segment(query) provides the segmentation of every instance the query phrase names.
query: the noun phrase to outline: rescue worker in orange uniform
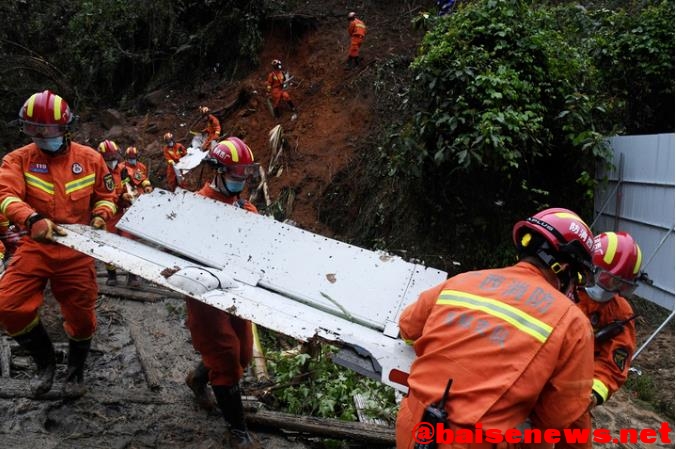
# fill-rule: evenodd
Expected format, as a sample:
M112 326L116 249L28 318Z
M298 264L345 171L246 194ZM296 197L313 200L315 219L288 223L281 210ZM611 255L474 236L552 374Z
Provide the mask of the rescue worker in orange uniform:
M614 327L614 331L605 335L599 335L594 344L594 377L591 395L592 399L591 408L604 403L626 382L631 360L636 349L636 341L633 309L625 297L632 294L638 285L638 280L641 275L642 254L640 248L630 234L622 232L608 232L597 235L594 241L593 257L594 273L594 284L589 287L582 287L575 290L575 298L578 306L589 319L595 332ZM589 428L591 424L591 415L588 411L572 424L569 428ZM564 440L554 446L558 448L592 448L591 440L586 443L569 443Z
M116 227L124 212L131 204L134 198L134 193L132 185L132 181L129 175L127 167L122 163L123 159L118 145L113 140L104 140L98 145L97 150L102 155L105 162L112 177L116 199L117 211L113 217L106 223L106 231L118 234L130 238L132 237L129 233L123 232ZM106 264L107 278L106 285L111 286L118 286L116 266L110 264ZM138 277L131 273L127 274L127 285L131 287L140 287L140 282Z
M367 29L363 21L362 21L357 17L355 12L350 12L347 17L349 22L348 27L348 34L350 38L350 45L347 63L347 68L350 69L358 65L362 59L360 56L360 49L366 34Z
M279 105L282 99L285 101L293 112L296 112L296 108L289 94L286 90L286 85L288 81L286 75L283 71L283 66L281 61L277 59L272 61L272 70L268 75L266 85L266 89L272 100L273 111L276 118L280 117Z
M40 320L39 309L43 301L43 290L49 280L53 294L60 306L64 321L63 326L69 340L68 366L63 388L66 395L84 394L84 366L96 328L95 304L98 292L93 258L68 247L54 243L55 236L67 233L59 224L88 224L101 230L116 211L114 185L101 155L91 148L72 141L70 135L75 116L64 99L49 90L32 94L19 110L19 122L23 133L31 137L33 142L11 152L5 156L0 167L0 213L26 230L31 238L23 238L0 283L0 324L33 358L37 366L37 372L30 382L31 391L36 396L48 392L52 386L55 370L55 355L52 343Z
M210 113L209 107L204 106L200 106L199 111L206 120L206 125L204 129L202 129L202 133L205 134L205 139L202 144L201 151L206 151L216 144L220 135L221 131L221 127L220 122L217 117Z
M505 430L529 425L539 429L562 429L567 427L589 407L593 373L593 335L588 319L565 294L578 279L578 274L587 279L591 277L591 255L593 235L581 218L567 209L555 208L542 211L514 225L513 238L520 260L511 267L469 272L457 275L421 294L418 300L403 311L399 321L401 337L413 343L416 354L408 379L409 391L401 405L396 424L397 449L411 449L414 444L413 426L422 421L425 408L440 401L449 379L453 381L449 396L444 404L450 429L468 428L474 430L478 422L486 429ZM442 444L438 448L492 448L496 444L476 443Z
M253 339L251 322L231 315L223 311L191 298L186 298L187 324L190 331L194 348L201 354L202 360L194 370L186 377L186 382L194 393L201 406L208 408L208 400L206 387L209 380L218 405L226 421L230 426L230 444L233 449L261 449L260 445L247 429L239 384L247 365L251 362L253 354ZM248 180L258 172L258 164L254 163L253 151L238 137L229 137L216 145L209 153L209 162L216 166L217 172L213 179L205 184L197 193L204 196L257 214L257 208L248 201L238 198Z
M184 145L175 141L174 136L171 132L164 133L163 140L164 144L163 151L164 157L167 164L166 175L166 180L168 189L173 192L178 185L178 181L175 169L175 164L179 162L181 158L187 154L187 151Z
M125 157L124 166L127 170L134 191L137 196L143 193L150 193L153 191L153 187L148 177L148 171L145 165L138 160L138 148L131 146L125 150Z

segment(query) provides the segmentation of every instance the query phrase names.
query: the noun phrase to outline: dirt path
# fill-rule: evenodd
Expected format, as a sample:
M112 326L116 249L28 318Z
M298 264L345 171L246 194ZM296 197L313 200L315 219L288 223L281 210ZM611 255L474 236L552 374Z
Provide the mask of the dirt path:
M221 440L225 429L224 420L217 414L209 415L196 407L190 391L184 383L185 376L198 359L191 345L188 332L182 321L183 300L167 299L152 303L144 303L101 297L97 307L99 326L87 364L86 380L89 388L88 394L76 400L34 400L29 397L26 380L27 372L17 369L13 374L14 383L2 383L24 391L24 397L6 398L7 390L0 392L0 448L9 449L124 448L128 449L155 448L197 449L222 448ZM309 445L277 433L258 432L259 437L267 448L293 449L307 449ZM57 347L66 339L57 322L57 313L52 299L48 300L42 313ZM54 391L58 391L65 366L59 363ZM152 382L146 372L153 372Z

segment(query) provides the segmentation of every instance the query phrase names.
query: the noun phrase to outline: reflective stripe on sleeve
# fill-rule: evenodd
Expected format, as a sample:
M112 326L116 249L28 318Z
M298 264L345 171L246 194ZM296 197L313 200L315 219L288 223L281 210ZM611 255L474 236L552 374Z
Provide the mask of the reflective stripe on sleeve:
M525 333L531 336L543 344L552 332L552 327L538 319L514 307L496 300L454 290L443 290L436 304L445 305L450 305L483 312L488 314L508 323L520 331Z

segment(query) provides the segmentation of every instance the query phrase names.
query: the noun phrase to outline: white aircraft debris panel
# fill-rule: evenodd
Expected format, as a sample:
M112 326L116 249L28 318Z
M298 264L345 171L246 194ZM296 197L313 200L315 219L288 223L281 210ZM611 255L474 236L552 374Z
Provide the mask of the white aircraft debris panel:
M182 190L172 193L157 188L153 193L140 196L119 222L117 227L210 267L222 269L237 281L267 289L316 308L395 337L398 333L397 318L402 307L415 300L421 291L446 280L446 273L409 262L387 253L371 251L318 235L264 216L255 214Z

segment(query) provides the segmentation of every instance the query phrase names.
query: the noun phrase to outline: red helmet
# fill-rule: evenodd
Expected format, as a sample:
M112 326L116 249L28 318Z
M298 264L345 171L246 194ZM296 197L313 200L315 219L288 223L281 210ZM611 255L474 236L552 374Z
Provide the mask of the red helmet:
M640 273L642 254L639 246L629 234L624 232L608 232L597 235L594 241L592 261L594 267L595 283L606 291L624 294L630 294L635 290Z
M249 146L240 139L236 137L230 137L221 141L209 151L209 156L214 163L222 170L232 177L244 179L254 175L258 170L257 166L254 162L254 156Z
M576 214L568 209L558 208L551 208L542 211L527 219L516 223L513 228L513 241L519 252L535 256L541 259L563 282L562 288L568 289L570 282L577 281L578 275L588 281L591 277L591 263L593 243L593 235L587 224Z
M22 131L30 137L47 138L62 136L68 131L74 117L66 101L61 97L48 90L34 94L24 103L19 112L19 121Z
M105 161L121 160L121 156L118 145L112 140L104 140L98 145L97 149L102 155Z
M138 155L138 151L136 147L132 146L131 146L127 148L125 152L125 157L128 159L136 159Z

